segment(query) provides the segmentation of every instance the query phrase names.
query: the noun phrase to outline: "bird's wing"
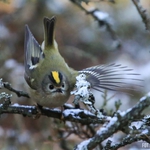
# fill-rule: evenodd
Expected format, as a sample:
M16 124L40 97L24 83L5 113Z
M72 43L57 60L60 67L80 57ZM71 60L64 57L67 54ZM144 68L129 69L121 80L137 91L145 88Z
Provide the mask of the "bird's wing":
M84 69L80 71L79 72L79 73L83 73L87 75L87 81L90 82L92 88L98 91L103 91L102 89L117 91L120 91L128 89L133 89L133 86L139 87L143 86L141 84L142 80L140 79L139 78L139 74L134 73L133 70L134 69L130 69L126 66L123 66L119 64L110 64L108 65L100 65Z
M25 56L24 60L25 62L24 61L25 71L25 78L28 84L32 87L31 83L30 82L32 81L30 81L32 77L32 72L37 66L40 61L45 57L43 52L40 46L37 41L36 41L29 28L27 24L25 27L25 42L24 46Z

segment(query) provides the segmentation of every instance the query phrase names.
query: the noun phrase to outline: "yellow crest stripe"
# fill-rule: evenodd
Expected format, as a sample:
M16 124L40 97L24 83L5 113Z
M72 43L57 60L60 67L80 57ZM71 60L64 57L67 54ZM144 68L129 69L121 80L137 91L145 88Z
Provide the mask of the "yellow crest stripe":
M56 83L59 84L60 82L59 73L56 71L52 71L52 75Z

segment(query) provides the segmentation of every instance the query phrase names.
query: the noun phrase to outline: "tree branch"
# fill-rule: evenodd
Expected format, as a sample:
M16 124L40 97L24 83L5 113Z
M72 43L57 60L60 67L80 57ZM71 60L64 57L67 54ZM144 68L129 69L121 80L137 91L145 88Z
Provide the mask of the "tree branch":
M132 1L134 4L140 15L142 19L144 24L145 24L146 30L150 30L150 17L149 19L146 13L146 10L142 7L139 0L132 0Z
M23 91L19 91L13 88L12 88L11 84L7 82L3 82L1 78L0 81L0 88L4 88L9 89L7 90L14 92L18 97L22 97L20 96L30 98L28 94L29 93L27 93Z
M69 121L76 122L84 124L92 124L90 123L97 124L102 124L106 122L107 121L109 121L107 117L102 119L101 119L97 117L93 114L86 110L76 109L71 108L63 111L59 110L61 109L56 109L42 108L41 111L41 115L49 117L51 117L59 119L63 119L63 121ZM8 103L8 100L5 100L3 104L0 104L0 115L5 113L16 114L20 114L24 116L30 117L34 117L34 116L38 115L39 112L37 107L35 106L28 106L16 104L10 105L6 105L7 102Z
M120 112L119 110L111 120L110 118L110 122L108 124L104 124L97 132L95 136L83 142L76 146L75 150L86 149L92 149L94 148L100 143L106 139L111 136L116 132L122 129L122 127L124 127L126 126L135 119L140 119L141 115L141 113L146 107L150 105L150 93L148 93L148 95L140 99L140 100L133 108L129 109L125 112Z
M127 145L137 141L143 140L144 141L148 141L146 142L150 143L150 139L147 137L150 136L150 133L146 131L146 133L142 132L144 133L134 134L130 134L125 137L125 139L124 137L122 141L114 144L112 142L112 144L109 148L109 149L114 150L115 150L119 148Z
M81 3L82 2L80 2L76 0L70 0L70 1L80 8L82 10L87 14L91 15L96 21L98 21L100 27L102 26L106 26L106 28L111 37L115 42L116 43L115 46L116 48L120 48L121 47L121 43L113 28L112 27L109 15L108 14L97 9L96 8L90 11L83 7Z

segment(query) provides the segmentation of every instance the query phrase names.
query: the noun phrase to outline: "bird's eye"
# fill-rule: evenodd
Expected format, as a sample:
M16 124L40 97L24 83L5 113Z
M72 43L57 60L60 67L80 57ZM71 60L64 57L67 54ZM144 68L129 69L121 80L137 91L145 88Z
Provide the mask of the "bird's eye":
M63 89L65 86L63 82L62 87Z
M51 90L55 88L54 87L51 83L49 86L50 91Z

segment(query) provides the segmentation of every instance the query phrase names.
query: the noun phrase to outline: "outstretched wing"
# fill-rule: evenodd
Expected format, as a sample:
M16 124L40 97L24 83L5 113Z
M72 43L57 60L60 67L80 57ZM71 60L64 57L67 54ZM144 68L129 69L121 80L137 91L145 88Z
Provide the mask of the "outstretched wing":
M98 91L102 91L102 89L104 89L116 91L120 91L128 89L132 90L134 85L134 87L141 87L142 80L138 78L139 76L139 74L134 73L133 69L129 69L127 66L123 66L119 64L110 64L108 65L100 65L84 69L80 71L79 72L79 73L83 73L87 75L87 81L91 83L92 90L93 89L94 89Z
M28 84L33 88L31 84L31 80L30 80L32 77L32 70L36 68L39 62L44 58L44 54L40 46L33 36L30 30L29 29L28 25L26 25L25 28L25 43L24 47L25 59L24 66L25 64L25 78Z

